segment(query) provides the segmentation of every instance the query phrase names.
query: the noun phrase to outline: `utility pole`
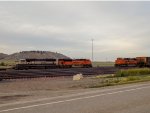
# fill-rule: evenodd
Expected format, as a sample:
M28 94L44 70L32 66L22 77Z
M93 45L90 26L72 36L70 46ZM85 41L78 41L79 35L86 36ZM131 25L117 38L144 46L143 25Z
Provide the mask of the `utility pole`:
M93 61L93 57L94 59L93 52L93 43L94 39L92 37L91 41L92 39L92 63Z

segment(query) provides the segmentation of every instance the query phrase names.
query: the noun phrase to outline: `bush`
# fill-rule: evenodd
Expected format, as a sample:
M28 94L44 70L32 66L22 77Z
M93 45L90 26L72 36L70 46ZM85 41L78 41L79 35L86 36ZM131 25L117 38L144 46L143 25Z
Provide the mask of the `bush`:
M1 61L0 66L5 66L5 64L6 63L2 62Z
M145 75L150 74L150 69L146 68L142 68L144 69L131 69L123 70L119 70L115 75L115 76L120 77L132 76Z

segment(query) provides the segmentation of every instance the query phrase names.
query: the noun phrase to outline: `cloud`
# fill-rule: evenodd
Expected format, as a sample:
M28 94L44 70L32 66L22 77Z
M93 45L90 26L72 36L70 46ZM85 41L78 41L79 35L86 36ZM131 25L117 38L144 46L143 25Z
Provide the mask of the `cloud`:
M150 20L150 13L149 2L103 2L99 1L95 2L90 1L88 2L49 2L44 2L1 2L0 7L0 52L9 53L17 52L18 51L34 49L39 50L47 50L60 52L75 58L79 57L91 58L91 39L94 38L94 54L95 60L106 60L106 56L110 60L114 60L117 56L124 57L150 55L149 51L150 31L149 18Z

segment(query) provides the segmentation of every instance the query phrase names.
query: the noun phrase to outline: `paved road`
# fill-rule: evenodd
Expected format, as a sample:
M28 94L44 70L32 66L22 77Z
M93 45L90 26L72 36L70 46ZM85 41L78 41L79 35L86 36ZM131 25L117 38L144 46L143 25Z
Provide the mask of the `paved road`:
M141 83L135 85L135 84L123 86L112 87L101 89L97 89L86 92L75 94L63 96L49 98L45 99L35 100L28 102L21 102L3 105L0 105L0 113L150 113L150 83Z

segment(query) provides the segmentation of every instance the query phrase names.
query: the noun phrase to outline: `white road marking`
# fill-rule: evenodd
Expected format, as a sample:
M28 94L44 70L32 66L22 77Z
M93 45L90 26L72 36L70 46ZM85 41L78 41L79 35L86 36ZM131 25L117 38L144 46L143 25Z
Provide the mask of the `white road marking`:
M150 85L148 84L144 84L140 85L134 85L126 87L117 88L109 89L104 89L100 90L102 89L98 90L92 91L80 93L67 95L63 96L59 96L55 97L45 98L33 100L26 101L16 102L4 104L1 104L0 107L11 105L22 104L36 102L47 100L58 99L59 98L63 98L77 96L81 96L87 94L98 93L107 91L111 91L121 89L130 88L135 87L139 87L147 85Z
M131 89L119 91L109 93L105 93L97 95L90 96L77 98L65 100L59 101L50 102L50 103L39 104L27 106L15 108L3 110L0 111L0 113L5 112L17 110L24 109L32 108L35 107L48 105L57 104L67 102L78 100L86 99L98 97L107 95L111 95L119 93L128 92L142 89L150 88L150 86L145 86L147 87L143 87Z

